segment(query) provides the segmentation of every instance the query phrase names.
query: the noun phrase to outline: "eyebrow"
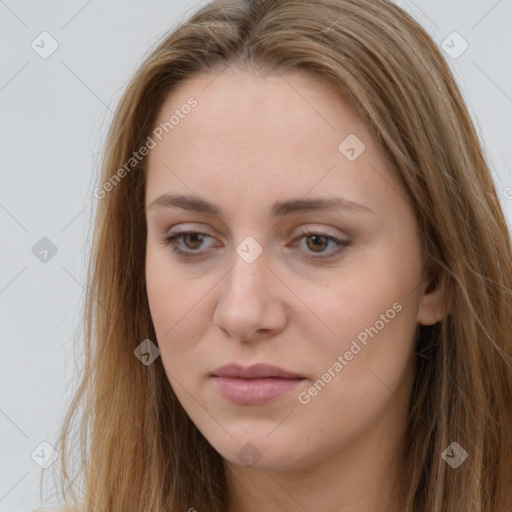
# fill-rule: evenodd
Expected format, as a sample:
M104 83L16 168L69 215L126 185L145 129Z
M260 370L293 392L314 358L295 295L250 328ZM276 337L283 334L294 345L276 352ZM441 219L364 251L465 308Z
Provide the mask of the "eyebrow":
M271 214L275 217L283 217L297 213L310 212L332 212L340 209L348 211L374 213L376 212L369 207L342 197L333 197L331 198L325 198L295 199L273 203L271 210ZM193 195L176 195L165 193L152 201L146 210L162 207L168 208L173 207L180 208L184 210L205 213L220 216L222 213L219 207L205 200Z

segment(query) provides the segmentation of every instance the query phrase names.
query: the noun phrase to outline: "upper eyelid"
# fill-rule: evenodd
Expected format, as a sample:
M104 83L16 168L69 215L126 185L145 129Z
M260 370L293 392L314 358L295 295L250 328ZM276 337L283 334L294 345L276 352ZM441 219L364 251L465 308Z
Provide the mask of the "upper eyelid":
M314 225L314 227L309 226L301 229L297 233L293 235L293 238L310 234L318 234L340 240L341 241L348 241L353 237L346 231L342 231L342 234L333 234L328 232L328 228L324 227L320 227L320 225ZM168 236L182 234L190 234L190 233L207 235L212 238L217 238L217 236L210 233L202 228L197 228L179 227L174 230L172 227L165 231L165 236ZM341 232L338 228L328 227L331 229L337 229ZM343 240L344 235L349 240Z

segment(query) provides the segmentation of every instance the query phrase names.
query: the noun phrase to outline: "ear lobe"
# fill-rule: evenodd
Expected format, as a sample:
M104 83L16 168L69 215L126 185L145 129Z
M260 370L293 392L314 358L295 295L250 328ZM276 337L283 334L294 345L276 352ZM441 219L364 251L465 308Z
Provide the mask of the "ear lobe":
M437 278L439 277L435 275L432 277L426 278L423 283L423 290L419 306L417 318L418 323L427 326L432 325L442 320L446 313L446 295L444 281Z

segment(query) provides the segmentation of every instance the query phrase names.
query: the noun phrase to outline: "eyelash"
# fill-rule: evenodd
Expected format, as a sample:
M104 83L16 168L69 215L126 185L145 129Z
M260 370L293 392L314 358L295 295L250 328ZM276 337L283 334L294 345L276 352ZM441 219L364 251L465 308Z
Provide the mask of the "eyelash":
M186 251L178 248L177 244L180 239L188 235L204 235L208 237L210 236L206 233L195 231L179 231L165 237L162 243L167 246L170 246L171 250L179 256L185 258L198 258L210 252L212 250L208 250L202 253L195 251ZM305 238L316 235L319 236L324 237L329 241L333 241L340 246L335 250L330 252L328 256L309 256L307 257L313 260L330 260L334 258L347 247L351 243L348 241L339 239L330 235L323 233L309 230L303 232L300 236L295 239L299 241Z

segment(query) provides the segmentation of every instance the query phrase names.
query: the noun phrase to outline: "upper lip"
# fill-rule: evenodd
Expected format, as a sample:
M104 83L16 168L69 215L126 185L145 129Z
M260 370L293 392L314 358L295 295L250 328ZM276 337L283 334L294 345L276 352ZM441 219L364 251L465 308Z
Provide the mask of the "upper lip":
M250 379L253 378L282 378L293 379L302 378L301 376L285 370L276 366L261 363L248 366L239 365L239 364L232 363L220 367L212 373L213 376L222 377L234 377Z

